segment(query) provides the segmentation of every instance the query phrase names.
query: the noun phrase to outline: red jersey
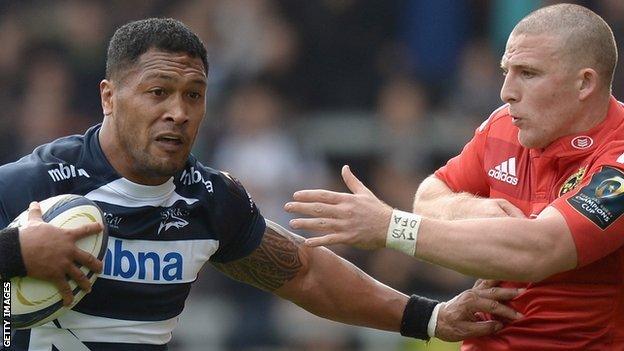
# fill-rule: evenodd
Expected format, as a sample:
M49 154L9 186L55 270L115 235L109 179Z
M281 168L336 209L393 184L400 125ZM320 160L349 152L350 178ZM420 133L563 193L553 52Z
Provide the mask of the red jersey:
M494 335L465 341L461 350L624 350L624 215L624 106L612 97L606 119L591 130L579 134L562 137L543 149L527 149L518 142L518 128L513 125L507 105L498 109L476 130L475 135L459 155L452 159L434 174L456 192L467 192L484 197L506 199L522 210L527 217L534 218L547 206L553 206L563 215L572 234L578 254L578 265L576 269L554 275L542 281L533 283L503 282L501 286L527 288L526 292L511 301L508 305L524 314L524 318L507 324L505 328Z

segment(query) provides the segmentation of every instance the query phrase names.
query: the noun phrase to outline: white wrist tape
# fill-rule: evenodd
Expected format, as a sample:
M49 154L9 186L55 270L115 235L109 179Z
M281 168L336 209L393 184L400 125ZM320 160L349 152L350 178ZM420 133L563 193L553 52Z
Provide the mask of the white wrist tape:
M440 308L444 306L445 302L441 302L436 305L433 311L428 324L427 331L429 337L431 338L435 337L435 332L437 325L437 321L438 315Z
M394 249L405 253L409 255L414 256L416 248L418 230L421 222L421 216L416 214L402 211L395 209L392 213L386 239L386 247Z

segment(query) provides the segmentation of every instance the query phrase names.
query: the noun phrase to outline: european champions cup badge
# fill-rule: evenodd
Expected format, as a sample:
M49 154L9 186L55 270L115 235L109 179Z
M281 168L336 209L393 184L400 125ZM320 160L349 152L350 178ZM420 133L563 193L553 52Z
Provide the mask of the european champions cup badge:
M624 193L624 178L617 176L605 180L601 182L599 186L596 189L595 193L597 198L605 199L609 199L614 198Z

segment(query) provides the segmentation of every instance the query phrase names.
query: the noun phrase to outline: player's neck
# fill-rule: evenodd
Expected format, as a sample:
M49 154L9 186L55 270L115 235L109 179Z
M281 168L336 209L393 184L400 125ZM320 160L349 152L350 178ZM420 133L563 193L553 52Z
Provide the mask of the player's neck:
M588 131L599 125L601 123L606 119L610 105L610 94L598 96L588 101L583 105L580 116L571 126L570 130L570 134L577 134Z

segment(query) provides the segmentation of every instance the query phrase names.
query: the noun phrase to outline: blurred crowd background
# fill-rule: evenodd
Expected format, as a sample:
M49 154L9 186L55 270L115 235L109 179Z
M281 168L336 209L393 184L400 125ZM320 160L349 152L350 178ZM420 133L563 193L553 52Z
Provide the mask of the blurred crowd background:
M534 9L558 1L516 0L239 0L136 1L122 0L0 1L0 162L12 162L38 145L68 134L81 133L102 119L98 85L104 75L106 46L115 28L131 20L152 17L174 17L186 23L206 43L210 63L208 109L194 152L204 164L230 172L244 183L265 216L285 225L290 217L281 209L295 190L321 187L345 191L338 173L341 165L347 164L389 205L410 211L414 193L420 181L460 150L478 125L500 104L499 91L503 78L498 64L508 35L517 21ZM345 326L319 319L268 294L231 281L207 266L200 275L171 344L171 350L456 350L458 345L418 343L392 334ZM334 246L335 251L381 281L401 291L445 299L472 285L473 279L385 250L372 253ZM601 14L613 28L620 48L624 35L624 1L618 0L577 1ZM623 69L619 68L614 87L616 97L623 93Z

